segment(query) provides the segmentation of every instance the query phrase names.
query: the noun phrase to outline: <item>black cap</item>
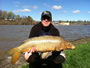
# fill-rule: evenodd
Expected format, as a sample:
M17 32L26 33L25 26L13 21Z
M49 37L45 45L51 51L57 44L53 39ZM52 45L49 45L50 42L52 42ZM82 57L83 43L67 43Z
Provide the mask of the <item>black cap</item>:
M50 17L51 19L52 17L52 15L50 11L44 11L43 13L42 11L41 17L46 16Z

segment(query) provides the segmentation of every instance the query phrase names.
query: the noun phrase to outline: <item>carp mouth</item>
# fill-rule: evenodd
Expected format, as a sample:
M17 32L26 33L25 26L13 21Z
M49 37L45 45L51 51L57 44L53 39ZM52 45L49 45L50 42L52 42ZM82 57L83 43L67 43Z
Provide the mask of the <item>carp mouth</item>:
M75 49L75 46L72 46L72 49Z

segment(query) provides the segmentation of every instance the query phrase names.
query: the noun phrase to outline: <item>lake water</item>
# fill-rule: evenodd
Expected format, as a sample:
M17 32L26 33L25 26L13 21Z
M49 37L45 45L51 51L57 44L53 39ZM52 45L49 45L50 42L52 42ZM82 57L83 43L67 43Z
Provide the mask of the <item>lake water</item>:
M24 40L28 39L29 34L31 29L33 25L0 25L0 57L3 56L4 56L5 51L9 49L20 45ZM59 25L54 26L59 30L61 36L65 39L71 41L81 38L90 37L90 25L71 25L69 26Z

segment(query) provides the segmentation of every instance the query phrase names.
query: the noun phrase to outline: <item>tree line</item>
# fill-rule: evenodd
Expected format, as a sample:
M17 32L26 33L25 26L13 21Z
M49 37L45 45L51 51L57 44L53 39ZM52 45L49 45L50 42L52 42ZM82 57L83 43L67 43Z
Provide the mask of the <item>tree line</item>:
M0 10L0 25L33 25L39 23L37 22L30 16L22 16L22 17L18 14L19 15L15 15L12 11L9 12ZM87 20L83 21L82 20L74 21L65 21L59 20L58 23L65 22L69 22L71 26L72 25L90 25L90 21L85 21Z
M31 16L22 16L22 17L18 14L19 15L15 15L12 11L9 12L0 10L0 18L1 22L0 23L3 24L14 24L27 25L31 24L29 25L34 24L36 23ZM8 23L5 23L6 22Z
M90 25L90 21L84 20L85 21L80 20L74 21L67 21L69 20L65 21L59 20L59 23L64 22L69 22L71 26L72 25Z

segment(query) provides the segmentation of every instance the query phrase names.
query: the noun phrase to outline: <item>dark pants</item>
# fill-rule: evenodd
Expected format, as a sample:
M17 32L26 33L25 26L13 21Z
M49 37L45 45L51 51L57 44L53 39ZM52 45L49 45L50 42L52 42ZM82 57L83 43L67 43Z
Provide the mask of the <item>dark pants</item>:
M57 64L56 64L53 62L49 62L45 60L40 61L35 63L31 63L29 64L29 68L62 68L62 64L61 63Z
M34 54L30 56L28 61L30 64L29 63L29 68L62 68L62 64L60 63L56 64L53 60L56 60L54 59L58 57L56 55L52 55L50 56L46 59L41 59L38 53L34 53ZM61 59L63 59L62 56L58 56L62 58ZM60 60L60 61L61 61L62 60Z

